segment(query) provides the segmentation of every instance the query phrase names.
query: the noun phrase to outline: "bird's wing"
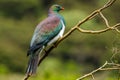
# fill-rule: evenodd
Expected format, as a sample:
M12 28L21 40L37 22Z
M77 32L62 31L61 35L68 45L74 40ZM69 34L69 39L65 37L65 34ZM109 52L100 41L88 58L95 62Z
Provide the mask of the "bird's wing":
M51 16L53 17L49 17L47 18L39 24L35 30L34 34L32 38L29 51L31 52L32 50L33 52L37 50L44 45L48 45L46 44L51 40L59 33L62 28L61 21L60 23L60 18L56 16Z

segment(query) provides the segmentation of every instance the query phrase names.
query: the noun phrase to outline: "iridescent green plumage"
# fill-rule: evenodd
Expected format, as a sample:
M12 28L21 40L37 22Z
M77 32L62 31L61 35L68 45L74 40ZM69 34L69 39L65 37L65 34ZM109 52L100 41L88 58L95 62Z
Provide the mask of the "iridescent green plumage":
M46 19L39 23L35 30L31 41L30 48L29 48L27 56L31 56L30 57L27 70L26 74L28 75L32 75L32 74L36 73L36 68L37 70L38 63L40 59L39 60L39 55L41 55L42 50L49 45L53 44L55 42L61 37L62 37L63 34L65 29L65 23L64 18L58 13L60 10L64 10L62 9L64 8L59 5L54 5L50 7L48 17Z

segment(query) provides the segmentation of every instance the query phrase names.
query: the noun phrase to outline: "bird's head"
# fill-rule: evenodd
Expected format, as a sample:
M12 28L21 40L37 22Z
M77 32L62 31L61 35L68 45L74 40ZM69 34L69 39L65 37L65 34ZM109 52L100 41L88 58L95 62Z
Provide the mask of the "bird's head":
M56 4L57 5L52 5L50 8L50 10L57 12L62 11L60 10L64 10L65 9L61 6Z

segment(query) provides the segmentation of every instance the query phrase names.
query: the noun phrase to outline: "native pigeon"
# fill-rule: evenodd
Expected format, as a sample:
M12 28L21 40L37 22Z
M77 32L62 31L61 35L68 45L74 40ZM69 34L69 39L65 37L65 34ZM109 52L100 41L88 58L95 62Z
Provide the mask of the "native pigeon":
M35 74L37 69L39 60L40 60L40 56L43 50L44 49L48 46L55 43L56 41L62 37L65 29L65 22L63 16L58 13L60 11L64 9L62 6L58 5L54 5L52 6L51 6L48 12L48 17L38 24L35 30L31 41L29 50L28 51L27 56L29 56L29 60L27 69L26 74L26 75L30 75Z

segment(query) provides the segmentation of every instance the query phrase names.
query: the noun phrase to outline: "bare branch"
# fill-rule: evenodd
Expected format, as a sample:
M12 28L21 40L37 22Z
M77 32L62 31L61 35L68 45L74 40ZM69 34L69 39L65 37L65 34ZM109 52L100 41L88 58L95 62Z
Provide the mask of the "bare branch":
M110 28L110 26L107 19L105 17L102 13L103 12L99 12L100 15L103 19L105 23L106 27Z
M92 76L92 79L94 80L95 79L93 75L95 73L99 71L103 71L114 70L120 70L120 64L110 63L109 63L106 61L102 66L95 70L94 70L91 72L87 74L86 74L83 76L75 80L81 80L90 76ZM111 66L112 67L104 68L107 66ZM113 68L113 66L114 66L114 67ZM116 66L116 67L115 68L115 66Z
M99 10L101 11L108 7L112 5L116 0L110 0Z
M94 18L95 16L96 15L100 12L112 5L116 0L109 0L104 6L98 9L93 12L88 16L77 24L76 27L78 27L90 19Z
M120 30L116 28L115 29L119 34L120 32Z
M107 60L102 66L95 70L94 70L91 72L87 74L86 74L83 76L75 80L81 80L89 76L93 75L93 73L95 73L106 66L108 64Z
M114 67L116 68L105 68L99 69L103 71L114 70L119 70L120 68L118 67Z
M95 80L94 76L95 75L91 74L92 79Z
M110 59L113 64L113 60L112 60L118 52L118 48L114 47L113 46L112 52L113 54Z
M112 29L109 28L107 28L100 30L96 31L88 30L84 30L80 28L77 28L77 30L83 33L96 34L102 33L107 31Z
M120 67L120 64L112 63L108 63L108 65L115 66L116 66Z

